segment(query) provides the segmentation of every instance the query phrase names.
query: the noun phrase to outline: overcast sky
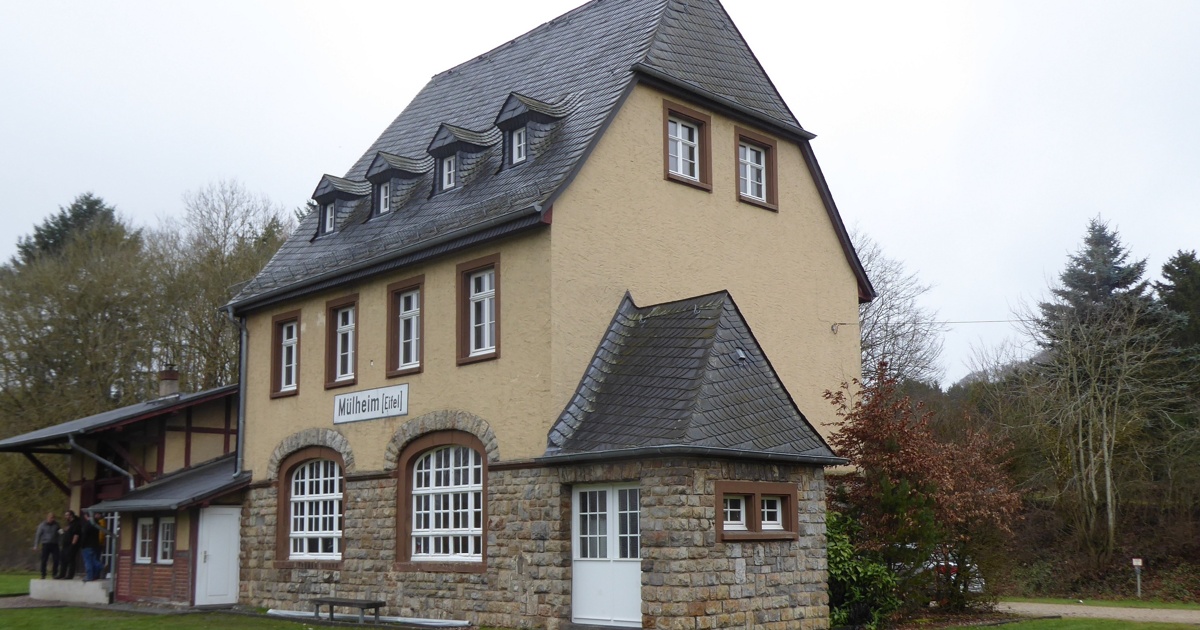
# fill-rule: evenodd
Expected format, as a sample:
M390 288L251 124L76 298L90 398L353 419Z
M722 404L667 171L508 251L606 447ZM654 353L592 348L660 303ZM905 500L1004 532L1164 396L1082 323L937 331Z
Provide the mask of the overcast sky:
M948 321L1008 320L1021 302L1036 302L1078 246L1089 218L1100 216L1111 224L1157 279L1162 263L1179 249L1200 249L1200 2L825 2L726 0L726 8L803 126L819 135L813 144L847 226L866 232L932 287L926 303ZM405 2L66 2L0 0L0 188L9 198L0 207L8 231L0 239L0 259L13 255L17 237L84 190L99 194L139 226L181 213L182 195L221 178L234 178L290 208L304 204L323 173L343 174L432 75L494 47L580 4L580 0ZM992 347L1015 333L1010 324L953 324L946 335L946 382L967 374L972 349Z

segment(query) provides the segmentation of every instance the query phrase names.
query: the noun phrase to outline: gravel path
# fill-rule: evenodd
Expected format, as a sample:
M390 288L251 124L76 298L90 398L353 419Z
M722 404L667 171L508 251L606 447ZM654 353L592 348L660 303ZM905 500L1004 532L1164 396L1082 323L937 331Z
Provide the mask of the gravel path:
M1200 625L1200 610L1161 609L1109 607L1062 604L1028 603L1006 602L998 602L997 610L1026 616L1055 616L1082 618L1096 618L1113 619L1142 622L1158 622Z

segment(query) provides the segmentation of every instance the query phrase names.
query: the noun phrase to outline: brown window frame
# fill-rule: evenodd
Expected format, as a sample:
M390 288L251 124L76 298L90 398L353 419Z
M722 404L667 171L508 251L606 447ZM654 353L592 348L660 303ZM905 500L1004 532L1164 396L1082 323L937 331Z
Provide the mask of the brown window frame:
M274 568L340 569L346 556L348 536L345 517L350 494L347 482L347 475L343 456L333 448L319 446L309 446L296 451L285 458L278 469L279 473L276 482L277 493L276 522L276 548ZM342 493L341 508L342 528L341 548L342 560L290 560L291 488L291 477L297 467L314 460L327 460L335 462L339 467L342 475Z
M327 301L325 306L326 318L325 390L355 385L358 379L359 371L357 366L359 357L359 341L362 328L361 321L361 311L358 307L358 293ZM337 354L336 336L337 332L336 312L350 306L354 306L353 360L351 364L354 375L351 379L336 380Z
M387 340L388 340L386 376L392 378L423 372L425 340L424 326L425 320L425 307L424 274L392 283L387 286L388 306ZM417 331L418 336L417 363L415 367L400 368L401 360L399 315L400 317L399 299L400 295L414 290L418 291L418 305L419 315Z
M735 127L734 160L734 171L735 191L738 201L773 211L778 212L777 141L769 137L741 127ZM743 143L754 146L764 152L765 161L764 166L765 176L766 200L761 200L742 194L740 183L740 147Z
M461 365L499 359L501 351L501 324L502 318L500 253L490 255L461 263L456 266L456 347L457 365ZM493 352L471 356L470 343L470 288L469 275L489 268L494 269L495 331Z
M718 541L753 541L794 540L799 538L798 519L798 490L795 484L772 482L716 481L714 485L716 515L714 519ZM725 531L723 508L726 495L746 497L745 513L746 529ZM765 496L776 496L781 498L781 530L763 530L761 522L761 499Z
M448 430L424 435L406 445L400 455L396 469L397 485L396 528L396 570L407 572L481 573L486 571L488 559L487 547L488 533L488 483L489 465L485 445L475 436L464 431ZM483 548L479 562L413 561L411 557L412 499L412 470L418 458L433 449L446 446L464 446L480 454L482 462L482 497Z
M711 116L671 101L663 100L663 167L664 179L694 187L708 192L712 192L712 169ZM699 180L695 180L672 173L670 169L670 146L669 123L671 118L679 118L698 127L699 141L698 159L699 163Z
M270 398L277 398L297 395L299 391L300 373L300 350L301 346L300 323L301 310L294 310L276 315L272 319L272 337L271 350L272 354ZM282 329L284 325L292 322L296 323L296 339L294 363L295 375L295 387L286 391L282 390L281 378L282 374Z

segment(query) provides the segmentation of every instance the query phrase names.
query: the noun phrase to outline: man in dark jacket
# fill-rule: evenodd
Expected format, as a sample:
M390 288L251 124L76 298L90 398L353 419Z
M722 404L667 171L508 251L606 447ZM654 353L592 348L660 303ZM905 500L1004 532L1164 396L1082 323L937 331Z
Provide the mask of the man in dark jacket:
M81 523L72 510L66 510L65 515L65 522L61 531L62 535L61 544L62 555L60 561L60 570L57 579L74 579L76 564L76 556L79 552L81 533Z
M102 532L106 532L99 521L99 517L92 513L86 513L82 526L81 543L85 567L85 582L100 579L104 572Z
M40 546L41 552L41 579L46 579L47 573L47 561L52 559L51 577L57 576L59 569L59 549L58 538L59 526L53 512L47 514L46 519L38 525L35 533L34 546L35 552Z

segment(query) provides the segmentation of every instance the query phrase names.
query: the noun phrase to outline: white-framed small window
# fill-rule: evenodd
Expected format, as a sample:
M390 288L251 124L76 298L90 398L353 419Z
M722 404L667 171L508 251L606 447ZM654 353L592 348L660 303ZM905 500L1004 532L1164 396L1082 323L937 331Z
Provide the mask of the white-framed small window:
M476 356L495 352L496 297L495 290L495 268L489 268L470 274L469 279L469 302L470 324L469 335L470 339L469 356Z
M289 558L294 559L327 560L341 560L343 481L341 468L336 462L328 460L314 460L298 465L292 473L290 493L290 524L289 531L290 547Z
M739 143L739 167L740 193L744 196L766 202L767 197L766 164L766 152L760 147L745 143Z
M526 160L528 148L527 141L527 132L526 127L519 127L511 132L511 163L514 164L520 163Z
M335 366L335 380L340 381L354 378L355 374L354 370L355 364L354 358L355 346L354 340L355 330L355 306L348 306L337 310L334 314L336 323L335 336L336 343Z
M336 207L334 202L331 202L323 207L323 233L331 233L335 231L336 227Z
M298 322L292 321L280 324L280 349L280 376L279 391L293 391L297 388L296 368L298 334Z
M725 495L723 503L723 527L725 531L738 530L746 530L746 502L745 497L734 495Z
M135 563L140 564L150 564L155 555L155 527L153 518L139 518L136 523L135 538Z
M390 204L391 200L390 182L383 182L376 187L377 207L377 213L381 215L389 212L391 208Z
M441 160L441 186L442 190L448 190L453 188L456 184L456 156L452 155Z
M668 119L668 139L669 169L670 173L686 178L699 181L700 177L699 160L699 128L694 124L673 117Z
M398 340L399 346L399 369L406 369L420 367L420 309L421 301L419 288L399 294L396 298L398 302L397 308L399 320Z
M176 540L176 523L174 517L164 517L159 519L156 562L162 564L173 564Z
M761 499L761 527L764 531L769 530L783 530L782 507L783 502L781 497L777 496L763 496Z

